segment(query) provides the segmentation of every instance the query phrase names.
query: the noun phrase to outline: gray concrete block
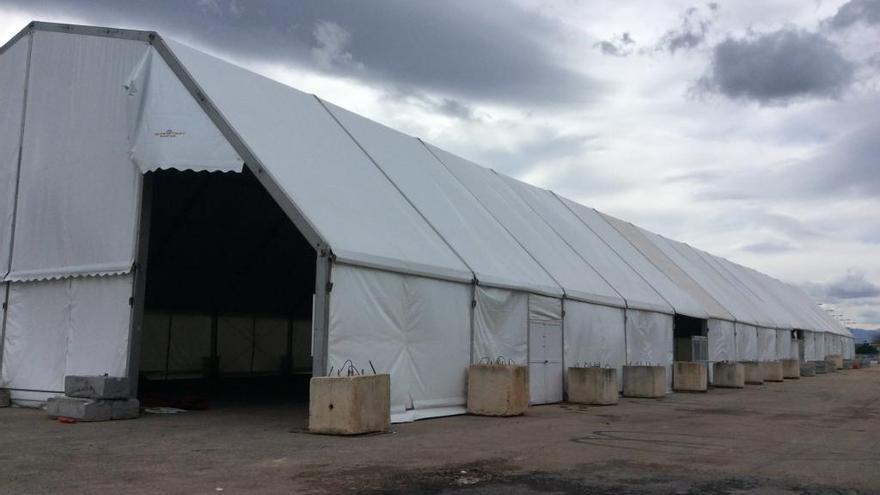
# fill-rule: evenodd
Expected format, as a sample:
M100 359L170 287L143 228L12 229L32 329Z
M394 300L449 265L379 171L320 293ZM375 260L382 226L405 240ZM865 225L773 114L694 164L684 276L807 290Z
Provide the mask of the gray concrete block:
M521 365L479 364L469 366L467 378L467 410L469 414L489 416L514 416L524 414L528 407L529 401L529 384L528 367Z
M800 376L805 377L815 377L816 373L816 367L814 362L803 362L799 364L800 368Z
M853 360L848 359L844 359L843 362L843 368L841 368L847 370L849 369L853 369Z
M46 405L46 410L50 418L54 419L60 417L65 417L75 419L82 422L107 421L113 419L113 407L110 401L99 400L86 398L76 398L61 396L49 398Z
M122 400L114 400L110 401L112 409L112 419L115 420L136 419L139 415L140 409L140 403L138 399L124 399Z
M613 405L618 403L619 391L617 377L617 370L613 368L589 367L570 367L568 371L568 401L574 403L597 405Z
M825 372L827 373L831 373L836 372L838 368L837 365L836 360L832 357L828 356L830 357L826 357L825 362Z
M353 435L374 432L387 431L390 427L390 374L377 374L374 375L313 377L310 382L309 431L314 433L344 435Z
M713 386L723 388L743 388L745 385L745 371L743 363L729 362L717 362L713 364Z
M800 362L798 359L786 359L782 361L783 371L783 378L788 379L799 379L801 375Z
M835 355L830 355L826 357L826 361L829 360L834 364L834 368L832 371L843 369L843 356L839 354L833 354Z
M666 368L663 366L623 366L623 394L625 397L646 398L661 398L665 396L666 392Z
M783 369L783 365L781 361L768 361L760 363L763 370L765 382L782 382L784 378Z
M745 384L760 385L764 383L764 369L760 362L742 362L745 374Z
M98 376L82 376L70 375L65 377L65 395L71 397L101 399L124 399L129 397L130 389L128 378L122 377Z
M706 365L701 362L677 361L673 363L673 390L679 392L706 392L708 389L708 375Z
M6 389L0 389L0 408L10 407L11 403L11 398L10 391Z
M815 374L819 375L820 374L826 374L827 370L827 363L823 360L819 361L814 361L810 362L814 365Z

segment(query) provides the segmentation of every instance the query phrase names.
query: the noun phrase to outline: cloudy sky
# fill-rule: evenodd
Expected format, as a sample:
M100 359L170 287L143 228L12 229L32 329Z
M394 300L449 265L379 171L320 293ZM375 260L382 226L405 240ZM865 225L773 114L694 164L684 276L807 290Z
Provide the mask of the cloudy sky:
M5 41L32 19L155 30L424 139L490 167L801 286L863 327L880 327L880 0L829 0L620 2L615 0L376 1L196 0L0 0L0 40Z

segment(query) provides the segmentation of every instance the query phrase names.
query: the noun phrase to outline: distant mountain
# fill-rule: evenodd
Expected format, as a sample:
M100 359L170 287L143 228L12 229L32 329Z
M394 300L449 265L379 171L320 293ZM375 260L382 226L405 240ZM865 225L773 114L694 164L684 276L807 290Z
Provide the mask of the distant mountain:
M870 343L876 336L880 335L880 329L866 330L865 329L849 328L850 332L853 334L856 345L865 342Z

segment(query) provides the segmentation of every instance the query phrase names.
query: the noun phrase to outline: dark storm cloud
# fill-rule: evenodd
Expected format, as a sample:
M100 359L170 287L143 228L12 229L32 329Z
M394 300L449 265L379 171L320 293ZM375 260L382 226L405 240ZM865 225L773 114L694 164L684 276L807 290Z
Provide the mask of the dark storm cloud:
M880 0L851 0L839 8L835 15L824 21L824 25L833 29L844 29L857 24L875 25L880 24Z
M811 293L818 296L822 296L834 301L857 299L864 299L880 297L880 286L866 279L863 273L856 271L850 271L845 275L826 284L809 284L808 288Z
M702 91L718 93L734 99L752 100L764 105L784 105L795 100L811 98L834 98L840 95L853 80L854 65L842 56L837 47L822 35L793 28L785 28L774 32L743 38L728 38L714 47L709 70L698 83L698 88Z
M511 6L500 8L494 4L459 0L439 2L415 2L406 0L346 1L307 0L294 1L272 0L239 1L221 0L201 0L197 2L118 0L86 0L75 2L56 0L12 0L11 4L37 16L65 14L94 23L157 30L167 36L196 43L239 58L292 63L389 86L398 91L434 91L463 98L531 105L583 103L594 98L599 88L596 81L563 65L548 44L561 39L562 25L543 17Z
M744 245L740 249L744 251L760 254L773 254L793 251L797 249L797 247L790 243L785 241L761 241L755 243Z
M681 17L679 26L666 32L657 45L657 49L674 53L680 50L686 51L696 48L704 43L714 20L714 16L718 9L718 5L710 2L705 10L695 7L688 8Z
M635 42L628 32L624 32L624 33L609 40L605 40L595 43L593 47L600 50L605 55L620 57L625 57L633 53Z

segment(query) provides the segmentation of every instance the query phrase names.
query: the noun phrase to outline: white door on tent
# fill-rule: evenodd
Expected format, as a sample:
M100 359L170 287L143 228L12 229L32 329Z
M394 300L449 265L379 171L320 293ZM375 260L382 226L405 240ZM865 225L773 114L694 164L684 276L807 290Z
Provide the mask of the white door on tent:
M529 392L531 404L541 404L561 402L563 397L563 378L562 361L563 349L561 321L530 321L529 334Z

